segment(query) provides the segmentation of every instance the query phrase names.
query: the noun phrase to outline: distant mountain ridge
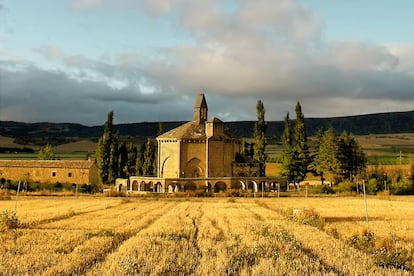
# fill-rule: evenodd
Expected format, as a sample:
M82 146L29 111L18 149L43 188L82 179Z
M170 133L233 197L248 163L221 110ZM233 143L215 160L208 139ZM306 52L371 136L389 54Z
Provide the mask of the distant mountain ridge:
M414 133L414 110L405 112L393 112L351 116L326 118L305 118L305 124L308 136L313 136L319 129L325 130L331 127L339 133L346 131L356 135L396 133ZM69 123L27 123L8 121L0 121L0 135L14 138L31 137L44 137L60 139L73 137L78 138L96 138L101 136L103 131L103 126L85 126L81 124ZM119 131L121 136L142 137L154 137L158 129L158 122L142 122L138 123L120 124L114 125L114 129ZM234 122L226 122L225 125L232 133L241 137L252 137L255 121L236 121ZM267 136L272 137L280 137L283 131L283 121L267 121ZM180 121L174 122L163 122L166 131L185 123Z

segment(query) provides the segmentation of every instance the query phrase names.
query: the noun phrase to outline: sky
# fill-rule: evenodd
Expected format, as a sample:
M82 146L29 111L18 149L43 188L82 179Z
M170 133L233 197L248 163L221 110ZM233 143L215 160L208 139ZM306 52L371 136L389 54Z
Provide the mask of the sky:
M305 117L331 117L414 110L414 1L407 0L155 0L0 0L0 119L25 122L68 122L89 125L103 125L109 111L114 111L114 123L191 120L195 96L200 92L205 94L209 110L209 117L217 117L224 121L256 120L256 102L262 100L266 110L266 121L282 121L288 112L293 119L295 104L300 101Z

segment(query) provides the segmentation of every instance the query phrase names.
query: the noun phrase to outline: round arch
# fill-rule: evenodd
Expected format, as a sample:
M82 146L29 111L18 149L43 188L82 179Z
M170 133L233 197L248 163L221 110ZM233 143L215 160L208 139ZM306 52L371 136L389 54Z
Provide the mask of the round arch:
M194 182L190 181L190 182L185 183L184 188L184 192L191 191L195 191L197 188L196 184Z
M132 183L132 191L138 191L138 181L134 180Z
M252 190L254 192L258 192L258 185L256 181L252 180L250 181L249 181L248 185L248 189Z
M154 186L154 192L161 193L163 192L163 185L159 182L157 182Z
M214 192L216 193L223 192L227 190L227 186L225 182L221 181L219 181L215 183L214 188Z

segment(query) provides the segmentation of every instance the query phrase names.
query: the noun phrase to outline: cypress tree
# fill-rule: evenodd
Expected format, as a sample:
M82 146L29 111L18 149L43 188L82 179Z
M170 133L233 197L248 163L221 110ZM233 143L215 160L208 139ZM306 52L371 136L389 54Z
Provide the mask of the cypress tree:
M125 141L124 141L120 143L119 150L118 149L119 158L118 165L119 163L118 170L118 177L125 178L128 176L128 151L127 146Z
M155 156L155 144L152 140L148 139L145 145L144 160L142 167L143 175L146 176L151 176L155 174L154 162Z
M341 135L339 139L339 159L341 166L343 178L346 179L353 180L353 178L361 174L365 171L366 165L367 160L365 154L355 138L351 134L350 136L345 130Z
M301 106L298 101L295 109L296 115L294 131L294 160L295 172L294 179L295 183L304 180L308 171L308 167L310 163L310 157L309 149L307 143L307 137L305 127L304 117Z
M126 177L132 176L133 175L137 175L136 168L137 158L138 154L137 147L135 146L131 143L129 143L127 147L127 152Z
M142 143L144 144L141 144L140 148L137 154L136 165L136 170L135 168L136 174L137 175L142 176L144 175L143 168L145 157L145 155L146 143Z
M284 119L284 130L281 138L282 144L282 168L283 174L287 176L289 182L293 181L294 171L294 156L293 145L292 132L290 124L289 113L287 113Z
M112 141L110 147L110 162L109 169L108 182L113 183L115 182L115 180L119 175L119 143L120 137L119 132L115 132L117 133L112 137Z
M107 183L109 179L110 170L111 156L111 148L113 137L113 111L108 113L106 122L104 127L104 131L102 137L98 140L98 144L96 150L96 161L99 172L99 176L102 183Z
M265 148L266 144L265 137L266 130L265 113L265 109L262 100L258 100L256 108L258 121L255 123L254 134L255 141L254 148L254 158L259 164L259 168L260 176L265 176L265 165L266 159Z

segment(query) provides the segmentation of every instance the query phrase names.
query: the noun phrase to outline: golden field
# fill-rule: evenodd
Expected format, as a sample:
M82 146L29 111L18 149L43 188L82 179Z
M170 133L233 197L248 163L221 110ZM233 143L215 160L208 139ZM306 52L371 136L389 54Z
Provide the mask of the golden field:
M191 275L337 275L412 275L414 271L414 197L368 197L369 224L367 230L363 197L258 198L118 198L83 196L79 197L23 197L18 200L17 214L21 225L16 229L7 229L0 232L0 275L40 274L45 275ZM285 216L290 210L301 213L307 211L318 216L318 224L313 226ZM366 251L363 246L365 241L357 239L368 237L367 232L375 235L374 251ZM15 209L15 200L0 200L0 211ZM400 261L404 257L404 265L385 265L392 256ZM392 249L395 255L385 254Z

